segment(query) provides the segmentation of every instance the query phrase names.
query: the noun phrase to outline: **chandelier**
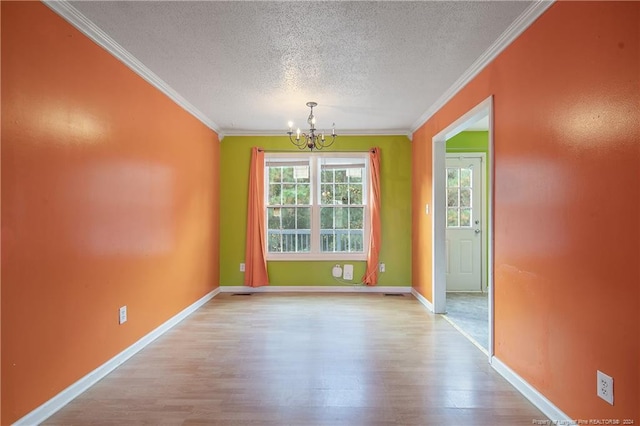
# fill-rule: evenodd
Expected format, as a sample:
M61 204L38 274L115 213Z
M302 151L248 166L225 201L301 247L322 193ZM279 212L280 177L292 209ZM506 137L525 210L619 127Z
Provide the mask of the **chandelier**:
M289 129L288 134L291 142L299 149L302 150L309 148L311 151L316 150L321 150L330 146L334 143L336 137L335 128L335 124L334 122L332 132L330 136L330 140L326 139L324 132L317 134L315 129L316 119L313 113L313 108L317 106L317 102L307 102L306 104L311 110L307 120L310 127L308 133L301 133L300 128L297 129L295 139L293 136L293 122L289 121L288 125Z

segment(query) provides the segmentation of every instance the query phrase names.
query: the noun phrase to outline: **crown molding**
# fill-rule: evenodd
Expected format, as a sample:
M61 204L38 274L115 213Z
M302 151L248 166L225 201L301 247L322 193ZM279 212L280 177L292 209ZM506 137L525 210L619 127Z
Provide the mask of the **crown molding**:
M97 26L74 7L65 0L43 0L43 3L85 35L107 51L153 86L162 92L182 108L215 132L220 133L219 127L204 114L184 98L165 82Z
M407 136L411 133L405 129L383 129L361 130L345 130L341 129L337 137L344 136ZM278 136L287 137L287 134L285 130L258 130L254 131L250 130L231 130L225 129L223 132L225 136Z
M448 102L465 86L474 78L507 47L518 37L553 4L555 0L538 0L526 9L501 35L465 72L423 115L415 122L411 128L411 133L415 132L429 119Z

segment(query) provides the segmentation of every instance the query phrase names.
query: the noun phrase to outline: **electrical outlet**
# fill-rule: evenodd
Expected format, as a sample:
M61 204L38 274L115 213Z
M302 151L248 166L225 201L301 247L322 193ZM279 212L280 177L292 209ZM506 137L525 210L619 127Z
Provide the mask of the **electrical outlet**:
M614 406L614 399L613 390L614 392L613 383L613 378L609 376L598 370L597 373L597 395L604 400L610 404Z
M379 266L379 272L384 273L386 270L385 264L384 263L380 263Z
M122 306L124 307L119 308L119 324L122 324L126 322L127 320L127 306Z
M245 263L240 263L240 272L245 272Z

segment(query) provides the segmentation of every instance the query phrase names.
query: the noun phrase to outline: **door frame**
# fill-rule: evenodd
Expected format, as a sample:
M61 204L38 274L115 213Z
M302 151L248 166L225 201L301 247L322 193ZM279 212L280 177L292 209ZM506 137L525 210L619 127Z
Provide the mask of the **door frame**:
M488 139L488 158L490 171L486 185L487 195L487 254L488 303L489 327L488 356L490 361L494 353L494 270L493 266L494 220L493 212L494 182L493 99L493 94L458 118L432 138L432 201L433 207L432 230L432 281L433 309L434 313L442 314L446 313L446 251L445 247L446 225L446 141L467 128L484 116L488 116L489 120Z
M487 251L488 217L487 204L488 193L487 168L487 156L485 152L451 152L447 153L445 150L445 166L446 164L446 159L450 157L467 158L479 158L481 161L481 176L480 174L481 183L480 187L482 192L481 203L481 226L482 232L480 237L481 239L481 260L481 291L484 292L488 290L487 281L488 278L487 269L488 264ZM445 238L446 236L446 224L445 226Z

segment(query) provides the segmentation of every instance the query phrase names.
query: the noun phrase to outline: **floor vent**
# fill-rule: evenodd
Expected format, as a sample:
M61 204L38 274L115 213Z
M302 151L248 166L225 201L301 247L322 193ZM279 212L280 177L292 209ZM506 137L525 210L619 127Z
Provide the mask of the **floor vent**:
M384 296L404 296L404 294L402 293L384 293Z
M250 296L254 293L233 293L232 296Z

